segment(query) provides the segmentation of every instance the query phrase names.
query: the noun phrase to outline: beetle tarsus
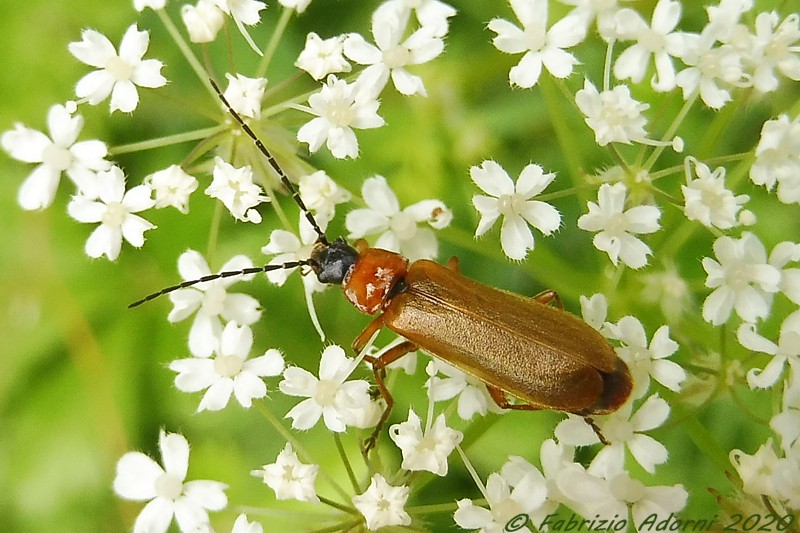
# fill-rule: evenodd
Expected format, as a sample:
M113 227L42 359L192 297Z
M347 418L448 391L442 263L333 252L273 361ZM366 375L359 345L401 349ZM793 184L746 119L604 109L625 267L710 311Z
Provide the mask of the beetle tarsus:
M593 430L602 444L607 446L611 443L606 439L601 430L594 421L591 417L585 416L584 420Z

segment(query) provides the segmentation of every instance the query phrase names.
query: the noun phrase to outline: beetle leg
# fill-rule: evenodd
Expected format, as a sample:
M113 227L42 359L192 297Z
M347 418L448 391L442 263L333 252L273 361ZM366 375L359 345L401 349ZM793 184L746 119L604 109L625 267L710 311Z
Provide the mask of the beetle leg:
M369 451L374 446L381 429L387 420L393 407L394 401L392 396L385 384L386 367L390 364L411 352L419 349L416 345L409 341L405 341L400 344L390 349L377 358L366 355L365 359L372 364L375 381L381 395L386 403L386 406L380 418L371 435L365 442L363 448L363 453L366 455Z
M459 259L455 256L452 256L445 265L448 269L458 273L460 273Z
M514 404L509 402L504 393L503 390L487 384L486 386L490 396L499 407L503 409L524 410L540 410L545 408L537 406L529 404Z
M610 445L609 441L605 438L600 429L595 423L591 417L585 416L584 421L592 428L603 445Z
M379 315L371 322L366 327L356 338L352 343L352 347L357 354L360 354L364 349L372 337L384 326L383 322L382 315Z
M545 290L534 296L533 299L540 303L547 305L554 302L558 308L562 310L564 309L562 301L559 295L556 291L552 290Z
M490 396L500 408L504 409L523 410L538 410L545 409L544 407L540 407L529 404L513 404L508 401L502 389L487 384L486 386ZM593 430L603 445L607 445L610 444L592 418L588 416L583 416L585 421Z

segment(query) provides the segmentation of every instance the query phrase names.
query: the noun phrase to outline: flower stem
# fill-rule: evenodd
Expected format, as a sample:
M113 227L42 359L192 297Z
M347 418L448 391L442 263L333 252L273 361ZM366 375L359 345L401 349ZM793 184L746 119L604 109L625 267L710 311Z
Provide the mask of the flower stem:
M267 71L273 56L289 22L294 12L294 9L288 8L284 8L279 19L275 29L265 50L258 66L256 73L256 77L264 77Z
M346 453L342 444L340 434L332 431L332 434L336 447L355 493L359 494L362 492Z
M219 133L225 129L225 126L214 126L208 128L181 133L117 146L109 149L109 154L113 156L129 153L161 148L168 146L182 143L192 141L202 140Z
M211 85L209 81L209 75L193 52L191 48L177 29L173 22L162 8L157 13L162 22L185 58L209 93L216 97L216 93Z
M286 441L290 443L295 451L302 460L307 463L314 463L312 456L295 437L274 415L267 407L262 399L262 401L254 403L267 420L278 432ZM349 501L349 497L346 491L327 473L325 469L321 468L319 470L321 475L339 495L345 501Z

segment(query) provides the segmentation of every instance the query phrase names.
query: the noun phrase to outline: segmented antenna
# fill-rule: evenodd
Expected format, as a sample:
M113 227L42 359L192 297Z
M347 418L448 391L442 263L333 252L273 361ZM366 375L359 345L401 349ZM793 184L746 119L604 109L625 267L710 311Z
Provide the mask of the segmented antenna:
M178 284L162 289L128 305L128 308L133 308L145 303L158 297L180 289L186 288L201 283L229 277L267 272L274 270L294 268L311 264L311 260L306 259L279 264L269 264L258 267L251 267L239 270L229 271L206 275L196 279L188 280Z
M326 246L330 244L317 222L303 202L298 191L289 180L286 174L252 129L231 106L214 80L209 80L213 88L231 115L245 132L250 137L278 175L282 183L291 194L292 198L300 208L318 236L318 241ZM214 274L210 274L196 279L186 281L160 290L130 304L127 308L133 308L166 294L201 283L219 279L265 272L282 269L286 269L312 265L314 261L310 259L306 259L279 264L269 264L258 267L251 267L234 271L226 271Z
M258 148L278 175L282 183L291 194L292 198L297 204L303 212L316 233L319 241L323 244L328 245L329 243L324 233L320 228L317 222L303 202L298 191L289 180L286 174L274 158L251 128L231 106L214 80L209 81L231 116L237 121L240 126L253 141Z

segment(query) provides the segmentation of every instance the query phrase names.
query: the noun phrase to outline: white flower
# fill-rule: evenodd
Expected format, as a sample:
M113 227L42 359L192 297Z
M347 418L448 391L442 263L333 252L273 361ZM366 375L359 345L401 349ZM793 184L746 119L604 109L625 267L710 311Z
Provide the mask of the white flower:
M622 463L611 465L603 464L601 469L593 462L587 471L578 465L568 469L557 479L558 488L571 500L570 507L588 519L625 522L624 517L628 516L629 508L633 524L640 525L647 519L659 522L666 520L685 507L689 495L682 485L648 487L639 481L630 477L629 473L622 468Z
M751 456L738 449L731 450L729 457L732 464L736 469L742 480L742 490L746 493L758 496L778 496L772 477L780 465L780 461L776 455L772 445L771 437Z
M753 79L753 87L760 92L769 92L777 89L779 81L775 73L776 70L788 78L800 82L800 60L798 44L800 40L800 15L793 13L781 21L777 12L763 12L758 14L755 21L755 36L751 59L754 66Z
M776 245L770 253L768 263L780 271L781 278L778 290L794 303L800 305L800 268L784 268L788 263L800 261L800 243L796 243L788 241L784 241Z
M343 48L344 36L335 36L324 40L315 33L311 31L307 36L305 46L294 65L309 73L315 80L319 80L329 74L341 72L350 72L351 67L343 55Z
M614 265L620 260L632 268L639 269L647 264L647 257L651 252L650 248L633 235L653 233L659 229L658 221L661 215L657 207L644 205L625 210L625 202L627 190L623 183L602 184L598 192L598 203L588 202L589 212L578 219L577 226L583 230L598 232L593 239L594 246L599 250L607 252Z
M533 486L533 490L538 492L544 489L545 493L545 501L535 509L525 513L531 523L538 527L545 519L549 515L555 512L561 502L569 506L569 501L561 494L556 485L556 479L564 469L571 466L575 448L563 444L557 443L551 438L543 442L540 449L539 458L542 465L542 471L521 457L517 456L510 456L500 471L500 475L510 486L515 487L521 484L528 487ZM547 530L544 526L541 530ZM511 526L516 523L512 521Z
M525 53L519 63L510 70L509 77L510 83L528 89L537 83L543 66L556 78L564 78L570 75L578 60L564 49L578 44L585 36L585 31L580 20L576 17L564 17L547 30L548 0L510 0L512 9L522 25L522 29L504 19L496 18L489 22L489 29L498 35L492 40L496 48L503 52L512 54Z
M755 150L756 160L750 170L750 177L754 184L765 186L769 191L778 183L777 193L778 199L784 203L800 203L800 115L791 120L784 114L775 119L766 121L762 128L759 142Z
M354 368L352 359L347 358L343 349L336 345L329 345L323 352L320 359L319 378L299 367L289 367L284 372L284 380L280 382L279 387L284 394L308 398L294 407L286 414L286 418L292 418L292 428L303 430L312 428L321 417L329 430L342 433L355 417L357 410L367 407L370 402L369 383L364 380L345 381Z
M738 342L747 349L773 356L769 363L761 370L754 368L749 370L747 374L748 385L752 388L767 388L773 386L780 377L787 362L793 367L797 366L800 370L800 309L789 315L782 323L777 344L756 333L756 325L751 323L742 323L737 332Z
M685 101L699 91L700 97L707 106L713 109L718 109L725 105L731 98L729 91L718 84L718 80L725 86L739 83L743 76L740 54L730 45L715 46L715 37L708 31L700 35L692 34L684 34L685 47L681 59L688 67L680 71L675 78L676 84L681 87Z
M688 161L686 167L687 185L681 187L685 200L684 212L688 219L698 221L708 227L716 227L722 229L728 229L737 225L737 215L743 204L749 200L749 195L735 195L725 187L725 167L718 167L712 173L708 166L694 159L694 169L697 175L697 179L691 178Z
M457 413L464 420L470 420L476 413L483 417L490 411L498 413L504 412L494 401L489 394L484 383L478 379L468 375L449 364L438 360L431 360L426 369L430 378L426 383L430 400L435 402L449 400L458 396ZM441 379L435 375L440 372L446 376Z
M231 533L263 533L263 529L262 525L257 522L249 522L246 515L243 513L237 517L231 530Z
M266 4L256 0L212 0L218 8L233 19L240 32L252 50L262 56L262 53L249 34L244 25L254 25L260 23L260 11L266 8Z
M452 218L452 212L439 200L424 200L407 207L401 211L397 197L382 176L375 176L365 180L362 186L362 198L368 207L351 211L347 215L345 224L349 232L348 238L356 239L375 234L380 234L373 247L401 253L412 261L423 258L432 258L437 255L438 247L436 237L431 229L418 227L419 223L426 222L436 230L448 226Z
M131 112L137 107L139 99L136 87L156 88L165 85L167 81L160 73L163 63L154 59L142 60L149 43L149 32L138 30L135 24L129 27L122 39L118 54L113 45L106 37L94 30L83 30L82 41L70 43L68 47L73 56L82 62L99 69L83 77L76 85L76 95L80 98L86 98L89 104L97 105L111 95L110 108L111 112L118 109L124 112Z
M474 236L479 237L487 232L501 215L504 216L501 229L501 243L504 253L510 258L516 260L524 259L528 250L534 249L534 239L528 225L534 226L547 236L560 227L561 214L553 207L547 203L530 199L542 192L555 179L555 173L545 174L540 166L531 163L524 168L515 184L501 166L491 160L483 162L480 167L474 166L470 168L470 175L474 183L489 196L479 195L473 196L472 203L482 216Z
M285 367L281 353L275 349L269 349L262 356L248 360L253 341L252 330L247 326L239 326L234 322L228 322L221 335L216 357L210 358L195 357L173 361L168 367L178 373L175 380L176 387L183 392L195 392L207 389L198 407L197 412L207 410L216 411L226 407L232 393L243 408L250 408L253 399L262 398L267 395L267 388L261 378L267 376L279 376Z
M732 309L746 322L753 322L768 315L772 299L771 295L779 290L780 271L767 263L766 251L757 237L749 232L744 232L739 240L724 235L716 239L713 245L716 260L707 257L702 260L703 267L708 275L704 285L714 290L705 300L702 310L703 319L717 326L726 322Z
M629 88L625 85L619 85L610 90L599 93L591 82L587 79L584 83L584 88L578 91L575 97L577 106L585 116L585 122L593 131L598 145L604 146L611 142L617 142L629 144L633 141L638 142L648 142L645 126L648 121L640 114L650 107L631 98Z
M438 37L444 36L448 30L448 19L456 14L457 11L451 6L439 0L387 0L378 7L378 10L394 10L398 13L398 17L407 18L412 10L415 12L417 20L421 26L433 30L433 34Z
M85 250L90 257L97 258L103 255L114 261L119 255L123 239L135 247L141 247L144 243L144 232L156 227L148 221L134 214L154 206L155 202L151 198L151 189L141 184L125 192L125 178L121 169L115 166L109 170L98 173L96 187L98 199L91 199L81 195L74 196L67 208L70 216L82 223L100 223L87 240Z
M167 0L133 0L133 4L135 9L140 12L148 7L154 10L164 9Z
M323 169L310 174L301 176L298 181L298 190L304 203L309 210L315 213L318 220L332 220L335 212L335 205L346 202L351 201L351 194L345 189L341 187L332 179L327 174Z
M287 443L276 459L275 463L263 466L261 470L255 470L250 473L255 476L262 478L263 482L273 490L278 500L294 499L299 501L314 502L319 502L314 485L319 469L319 465L301 463L290 443Z
M454 512L454 520L461 528L473 530L478 529L482 532L516 531L523 533L532 533L529 528L522 526L530 516L545 503L547 496L547 485L544 478L539 471L531 467L521 477L516 475L513 483L502 474L508 475L510 471L504 467L503 474L493 473L488 477L484 495L491 509L475 506L470 499L457 500L458 509Z
M624 450L626 446L633 457L645 470L651 474L655 472L655 466L665 463L668 457L668 452L665 446L651 437L642 433L660 427L669 416L670 408L666 401L655 394L648 397L639 407L635 413L631 413L632 402L629 402L619 410L609 415L597 418L596 422L604 437L611 443L601 450L594 459L593 464L598 468L614 464L622 464L624 460Z
M216 279L174 291L168 295L174 306L167 317L170 322L182 321L197 311L189 336L189 348L192 354L198 357L208 357L217 349L223 326L220 317L226 321L249 326L256 322L261 315L259 302L251 296L244 294L227 294L227 288L234 283L252 279L254 274ZM179 257L178 268L183 280L195 280L211 274L210 268L200 253L189 249ZM252 261L244 255L234 257L223 265L221 271L232 271L253 267Z
M653 336L649 346L643 326L639 320L631 316L625 316L616 324L606 324L606 331L609 338L621 341L622 346L616 350L621 359L627 364L632 374L634 385L633 398L639 398L647 392L651 377L669 389L675 392L679 392L682 382L687 378L686 373L678 364L665 359L677 352L678 344L669 337L669 326L665 325L660 327Z
M234 110L244 117L259 119L261 114L261 102L264 96L267 82L266 78L250 78L237 73L235 77L229 73L225 75L230 83L224 93L224 96Z
M369 486L365 492L352 498L353 504L366 520L367 529L374 531L385 526L404 525L411 525L411 518L404 508L406 502L410 493L410 488L404 485L392 486L387 483L384 477L376 473L372 478Z
M128 500L148 502L139 514L133 528L134 533L165 533L174 515L181 531L188 533L209 522L207 511L219 511L227 506L227 498L224 492L228 487L221 482L203 480L185 481L188 466L189 452L189 444L181 434L167 433L162 430L159 437L159 447L164 468L147 456L139 452L128 452L118 461L116 475L113 483L115 492L121 497Z
M785 380L785 384L783 393L782 410L770 419L770 427L781 439L781 447L787 456L791 453L793 448L797 452L796 446L800 446L797 439L800 439L800 365L790 365L790 372L789 377Z
M320 91L309 96L309 112L318 116L302 126L297 133L297 139L308 144L310 152L317 152L324 142L336 158L358 157L358 143L353 128L360 129L376 128L384 125L384 121L377 113L379 103L371 93L371 89L367 84L356 82L351 84L330 75Z
M249 165L237 168L226 162L221 157L216 157L213 173L213 181L205 191L207 195L220 200L237 220L246 222L259 223L262 219L261 215L254 207L262 203L270 201L269 197L265 196L261 188L253 182L253 172Z
M605 327L608 309L608 303L605 295L598 293L588 298L582 295L579 297L579 301L581 309L581 316L585 322L605 336L606 332Z
M617 37L617 28L615 16L620 9L618 5L618 0L559 0L564 4L575 6L574 9L569 12L567 16L574 17L581 21L584 31L587 32L593 22L596 22L597 29L600 36L608 43Z
M224 24L224 14L217 6L213 0L199 0L196 6L188 4L182 5L181 12L182 19L188 31L191 42L198 43L207 43L213 41Z
M144 180L144 184L151 188L155 194L155 208L162 208L170 206L174 207L184 214L188 213L189 209L188 204L190 195L198 188L198 183L197 179L187 173L178 165L171 165L170 167L156 172L148 176Z
M390 437L401 450L403 458L401 466L404 470L415 471L428 471L440 476L446 476L448 469L447 459L463 437L462 433L447 427L444 414L440 414L436 419L433 424L427 427L424 433L421 427L421 421L414 411L410 409L407 422L393 425L389 428Z
M279 2L283 7L294 9L298 13L303 13L308 6L312 0L279 0Z
M653 11L652 23L649 27L639 13L631 9L623 9L616 13L617 37L623 40L633 40L637 42L621 53L614 64L614 75L619 79L629 79L638 84L644 77L650 57L653 57L656 73L651 80L651 85L655 90L663 92L668 91L675 87L675 72L671 57L680 56L684 50L682 34L674 31L680 19L681 13L681 3L674 0L659 0Z
M409 73L404 67L428 62L442 53L444 46L443 40L435 35L435 28L422 26L401 43L405 33L407 17L399 16L394 10L380 9L373 14L372 23L372 33L377 47L367 43L361 35L354 33L348 35L344 42L344 53L350 59L362 65L369 65L364 71L364 76L376 79L374 91L376 95L384 87L390 76L396 89L402 94L407 95L418 94L426 96L426 91L421 78Z
M703 32L718 41L723 43L732 44L731 41L735 41L743 37L750 47L750 32L739 23L742 15L752 9L753 5L753 0L720 0L717 5L711 5L706 7L708 18L708 24L703 28Z
M248 25L254 25L260 23L260 11L266 8L266 4L256 0L213 0L217 7L236 21Z
M72 180L84 196L96 196L96 191L92 191L95 180L94 172L108 170L111 165L105 158L108 152L105 143L95 140L76 142L84 123L83 117L79 115L73 117L65 107L59 104L51 107L47 118L49 137L43 133L27 127L20 123L16 123L13 130L5 131L0 139L3 149L13 158L21 161L39 164L23 183L19 190L17 199L22 208L27 210L44 209L52 204L63 171Z

